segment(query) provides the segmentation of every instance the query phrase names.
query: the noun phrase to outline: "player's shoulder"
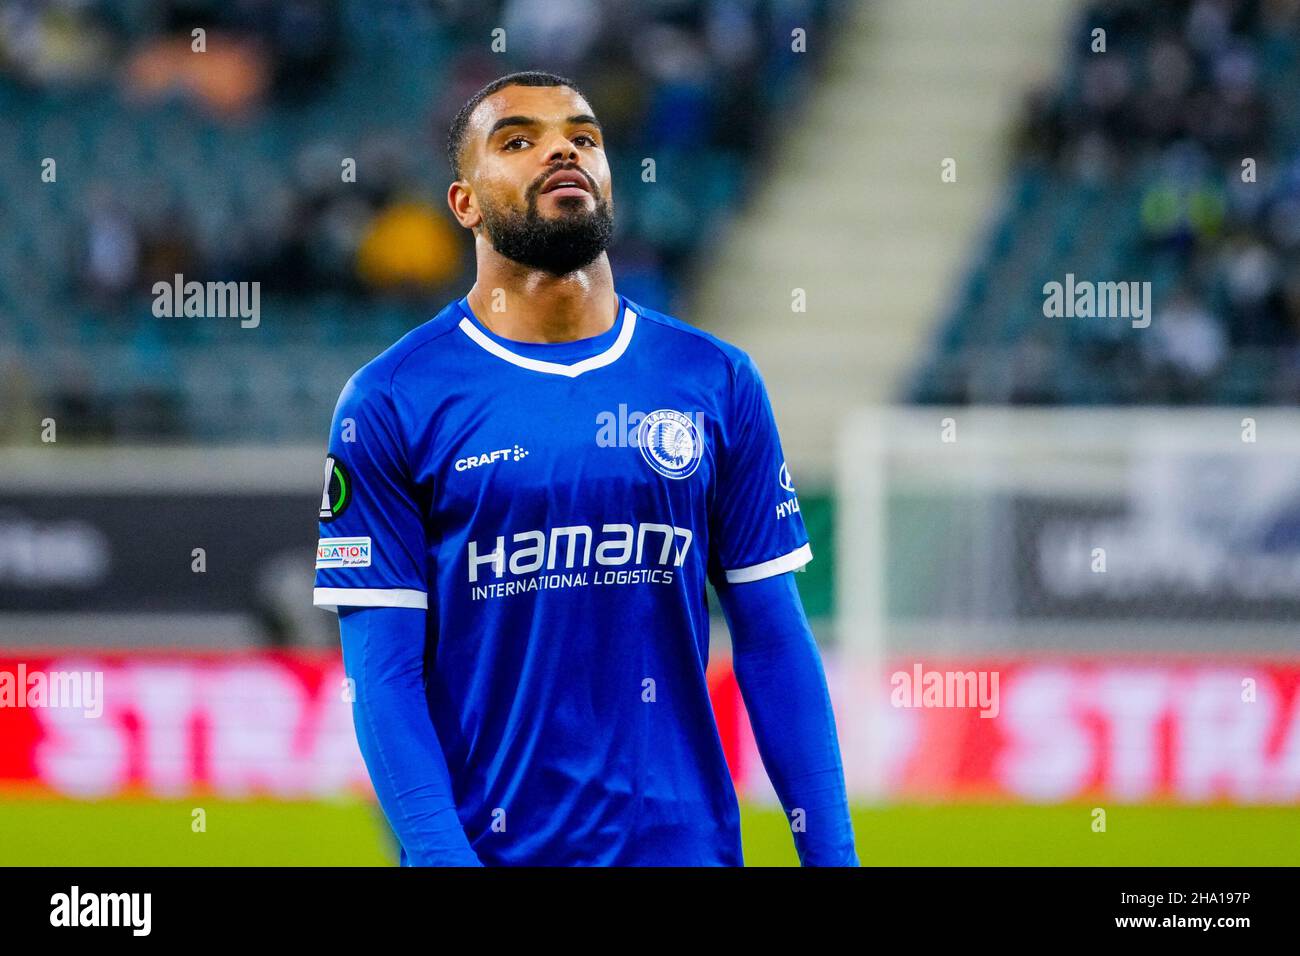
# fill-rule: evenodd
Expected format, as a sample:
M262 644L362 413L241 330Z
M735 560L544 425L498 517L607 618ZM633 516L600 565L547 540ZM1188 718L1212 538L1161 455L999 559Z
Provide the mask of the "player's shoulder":
M432 318L411 330L352 374L344 390L345 395L352 394L363 397L379 394L390 394L397 379L411 368L413 358L438 358L439 350L435 347L438 340L457 329L461 318L458 301L454 301ZM421 375L427 376L428 368L422 362Z
M733 377L757 374L757 370L751 357L744 349L716 335L673 316L643 306L628 299L627 303L638 315L640 320L648 322L656 333L672 340L672 346L677 353L720 364Z

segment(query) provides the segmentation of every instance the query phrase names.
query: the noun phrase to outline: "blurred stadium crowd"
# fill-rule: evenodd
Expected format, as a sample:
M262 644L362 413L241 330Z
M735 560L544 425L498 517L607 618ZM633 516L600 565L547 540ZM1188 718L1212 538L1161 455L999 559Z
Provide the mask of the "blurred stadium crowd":
M443 194L450 178L441 149L447 122L468 95L494 77L514 69L542 68L573 76L593 100L609 135L619 216L613 257L621 291L645 304L672 309L697 260L759 172L774 118L799 101L818 57L791 53L790 30L825 23L835 0L610 3L593 0L510 0L484 3L344 0L13 0L0 9L0 197L8 228L0 259L0 405L52 415L69 437L93 440L139 439L256 440L317 437L349 372L468 287L472 271L468 243L445 210ZM151 312L151 287L180 273L189 281L260 281L262 322L252 332L224 319L157 319ZM0 439L35 441L27 415L0 415ZM54 159L53 182L41 181L45 160ZM355 182L345 181L344 160L355 162Z
M936 346L912 384L909 397L925 403L1288 403L1300 398L1300 97L1300 4L1292 0L1105 0L1083 5L1066 40L1062 69L1050 86L1030 92L1013 139L1012 177L1007 199L951 305ZM1043 284L1064 281L1067 273L1089 281L1151 281L1155 316L1145 329L1117 319L1045 320Z

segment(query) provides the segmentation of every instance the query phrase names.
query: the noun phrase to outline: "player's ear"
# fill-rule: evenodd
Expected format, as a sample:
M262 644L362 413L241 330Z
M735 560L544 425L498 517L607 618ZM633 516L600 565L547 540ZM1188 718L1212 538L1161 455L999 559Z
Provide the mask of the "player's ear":
M466 180L457 180L450 184L447 196L447 201L453 215L464 228L473 229L477 227L481 221L481 215L472 189Z

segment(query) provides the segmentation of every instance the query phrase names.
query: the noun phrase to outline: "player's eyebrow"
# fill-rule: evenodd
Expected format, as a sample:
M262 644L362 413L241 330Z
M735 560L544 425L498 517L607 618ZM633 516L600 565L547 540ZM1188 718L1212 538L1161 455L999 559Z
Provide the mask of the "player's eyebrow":
M539 121L534 118L520 115L501 117L493 124L488 133L486 138L490 139L496 132L505 127L512 126L537 126Z
M500 129L511 126L536 126L541 123L538 119L531 117L518 115L499 118L492 126L485 137L490 140ZM592 114L575 114L567 118L566 122L571 125L592 125L599 131L603 133L603 129L597 119Z

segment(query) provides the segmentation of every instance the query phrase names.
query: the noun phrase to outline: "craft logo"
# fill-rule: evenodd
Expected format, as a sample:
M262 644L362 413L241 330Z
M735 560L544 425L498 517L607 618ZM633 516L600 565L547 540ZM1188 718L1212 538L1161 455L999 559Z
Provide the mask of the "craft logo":
M529 455L529 451L516 443L512 448L505 448L474 454L458 459L454 464L455 470L459 472L503 461L521 461Z

